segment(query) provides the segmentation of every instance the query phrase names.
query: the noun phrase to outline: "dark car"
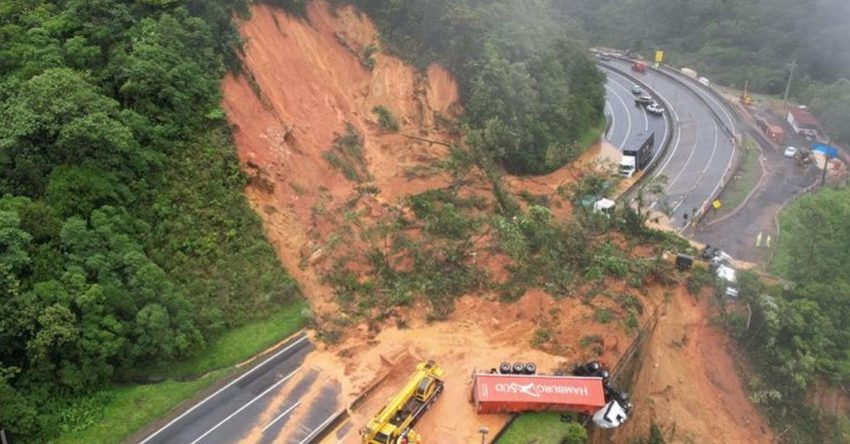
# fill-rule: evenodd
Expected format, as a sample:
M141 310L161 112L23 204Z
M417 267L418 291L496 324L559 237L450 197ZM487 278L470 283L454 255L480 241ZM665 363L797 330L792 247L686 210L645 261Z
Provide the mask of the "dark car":
M653 98L647 94L643 94L634 99L637 106L647 106L653 104L654 102Z

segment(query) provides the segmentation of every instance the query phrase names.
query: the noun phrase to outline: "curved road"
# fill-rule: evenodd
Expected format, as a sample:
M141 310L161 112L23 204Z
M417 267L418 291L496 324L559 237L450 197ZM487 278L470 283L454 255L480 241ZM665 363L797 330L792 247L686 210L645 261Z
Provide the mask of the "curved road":
M639 124L641 117L635 113L633 100L630 90L633 81L616 71L608 69L606 65L631 74L649 87L651 95L659 97L670 106L669 112L674 126L671 144L665 157L661 159L650 177L654 179L663 175L668 179L661 199L672 210L673 215L669 222L672 227L683 229L689 224L693 211L703 209L717 193L725 178L731 171L735 154L734 140L719 122L736 131L734 119L727 109L702 87L695 83L689 88L665 75L649 68L644 74L630 73L630 63L620 60L612 60L599 65L608 76L607 99L606 109L612 116L612 124L608 139L615 145L621 147L628 139L625 135L627 123L621 123L617 129L618 121L632 121L632 126ZM633 108L631 113L622 114L623 90L629 94L627 106ZM661 143L663 134L656 133L657 143ZM659 201L652 205L659 208Z
M621 149L634 137L643 131L650 130L655 132L655 144L653 148L653 155L660 154L661 145L670 129L665 118L647 112L644 107L635 105L634 96L631 91L634 82L609 70L604 70L608 75L605 87L606 93L606 112L612 122L605 136L611 144Z

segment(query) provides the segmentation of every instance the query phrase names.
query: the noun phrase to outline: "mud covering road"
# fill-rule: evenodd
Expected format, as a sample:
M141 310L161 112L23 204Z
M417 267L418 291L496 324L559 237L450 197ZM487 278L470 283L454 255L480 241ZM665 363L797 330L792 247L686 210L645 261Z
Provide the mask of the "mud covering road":
M330 417L339 406L340 385L324 376L320 369L304 365L305 359L314 348L307 335L301 334L290 339L253 366L218 390L199 401L141 440L139 444L219 444L242 443L301 443L318 429L326 418Z

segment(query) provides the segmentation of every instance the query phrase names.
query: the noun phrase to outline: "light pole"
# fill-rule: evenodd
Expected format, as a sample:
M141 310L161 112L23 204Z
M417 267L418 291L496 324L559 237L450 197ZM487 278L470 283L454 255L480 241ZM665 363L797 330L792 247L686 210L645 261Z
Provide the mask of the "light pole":
M790 71L783 100L784 112L788 111L787 101L789 94L792 80L793 76L797 63L795 58L790 65Z
M485 444L486 435L489 433L489 429L486 427L480 427L478 431L481 435L481 444Z

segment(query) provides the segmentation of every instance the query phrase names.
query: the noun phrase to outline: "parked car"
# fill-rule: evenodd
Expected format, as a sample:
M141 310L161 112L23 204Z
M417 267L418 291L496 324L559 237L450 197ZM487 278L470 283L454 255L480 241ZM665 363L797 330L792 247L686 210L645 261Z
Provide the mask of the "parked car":
M643 95L644 91L639 85L633 85L631 89L631 92L636 95Z
M654 101L651 96L647 94L643 94L639 96L635 99L635 101L636 105L641 106L646 106L650 105L654 103Z
M664 111L664 108L659 105L658 103L654 102L653 103L648 106L647 106L646 110L651 113L654 114L658 115L662 115Z
M788 146L785 150L784 152L784 156L787 157L791 158L795 157L798 151L797 147L792 146Z

